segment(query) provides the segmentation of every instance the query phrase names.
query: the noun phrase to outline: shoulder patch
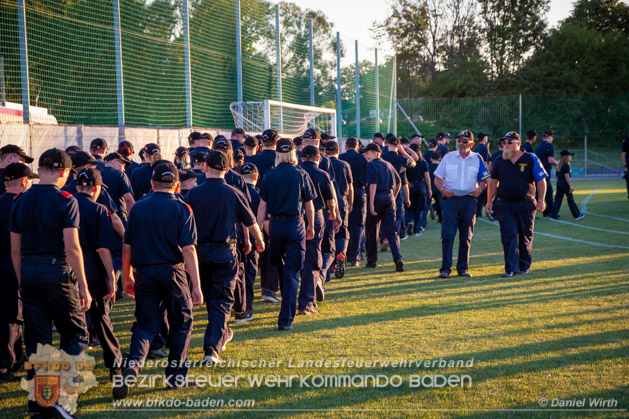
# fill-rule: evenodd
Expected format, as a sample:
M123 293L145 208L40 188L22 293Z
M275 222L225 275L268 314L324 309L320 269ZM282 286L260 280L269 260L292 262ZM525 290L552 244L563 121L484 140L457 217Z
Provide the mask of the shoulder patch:
M22 193L19 193L15 195L13 199L14 201L22 195Z
M60 195L67 199L73 198L72 197L73 195L67 191L62 191Z
M188 210L192 213L193 211L191 206L190 205L186 203L187 204L185 204Z

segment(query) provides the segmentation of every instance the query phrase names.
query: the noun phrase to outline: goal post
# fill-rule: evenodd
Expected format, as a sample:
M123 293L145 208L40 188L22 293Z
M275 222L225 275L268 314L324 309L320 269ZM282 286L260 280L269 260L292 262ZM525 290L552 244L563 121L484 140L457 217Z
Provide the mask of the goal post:
M271 128L275 129L282 135L290 137L300 136L307 129L312 127L336 136L337 131L336 122L336 109L315 107L271 100L265 100L260 102L234 102L230 104L230 110L234 119L235 126L244 128L248 132L260 132Z

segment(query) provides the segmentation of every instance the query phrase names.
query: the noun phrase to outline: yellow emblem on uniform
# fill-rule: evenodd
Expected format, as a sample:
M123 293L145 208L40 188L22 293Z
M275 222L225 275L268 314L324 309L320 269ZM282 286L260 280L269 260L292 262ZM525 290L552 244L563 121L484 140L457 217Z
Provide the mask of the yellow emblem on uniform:
M527 165L527 163L521 163L519 164L521 172L525 172L524 171Z
M60 376L56 375L37 375L35 378L35 394L36 402L43 407L50 407L54 405L58 402L60 394Z

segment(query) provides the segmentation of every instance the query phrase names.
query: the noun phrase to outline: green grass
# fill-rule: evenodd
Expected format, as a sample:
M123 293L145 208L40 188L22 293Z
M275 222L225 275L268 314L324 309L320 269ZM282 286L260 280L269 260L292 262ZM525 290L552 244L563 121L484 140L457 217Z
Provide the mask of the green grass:
M376 271L349 267L345 278L328 283L326 301L320 304L320 315L296 318L294 331L279 333L276 326L278 306L255 300L255 321L233 326L235 337L222 356L228 360L281 359L282 367L260 369L228 368L221 370L195 368L190 374L367 374L400 375L406 379L400 388L301 388L297 380L291 388L251 388L248 384L233 388L169 390L132 390L130 400L142 400L149 396L255 400L255 410L218 408L201 411L119 411L111 405L111 389L99 349L88 352L100 361L95 372L101 385L90 390L79 402L80 416L150 417L161 416L200 417L224 415L237 417L314 416L369 417L374 416L431 416L479 417L488 415L579 416L627 417L627 412L550 412L502 411L498 409L540 409L539 400L599 397L617 399L617 408L629 408L629 235L609 231L629 232L629 222L588 214L582 221L573 222L565 202L560 215L568 224L542 219L536 221L536 232L625 248L604 247L536 234L531 275L502 279L504 268L498 226L477 221L471 256L471 279L437 279L441 255L438 224L431 221L423 237L411 237L402 243L407 272L396 275L390 253L379 253L380 266ZM286 368L289 360L424 360L429 359L474 360L472 368L348 368ZM576 182L576 199L579 206L594 189L599 189L586 206L589 213L629 219L629 204L623 182ZM407 377L411 374L468 374L472 379L472 388L409 388ZM8 417L26 416L26 395L17 384L2 385L1 415ZM134 305L129 297L116 304L112 317L124 351L128 350ZM202 339L205 323L205 310L197 308L190 355L191 360L202 359ZM610 230L606 232L578 227L572 224ZM158 368L145 373L161 373ZM461 409L448 411L431 409Z

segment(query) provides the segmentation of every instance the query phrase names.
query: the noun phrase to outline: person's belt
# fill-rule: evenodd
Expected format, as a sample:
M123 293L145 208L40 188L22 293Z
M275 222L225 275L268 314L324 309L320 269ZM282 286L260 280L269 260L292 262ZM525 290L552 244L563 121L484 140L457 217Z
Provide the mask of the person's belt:
M65 256L57 255L22 255L22 263L45 264L49 264L54 265L59 264L59 265L67 263L67 260Z
M297 218L300 216L298 215L287 215L281 214L279 215L271 215L270 219L277 220L288 219Z
M379 193L392 193L393 191L393 189L377 189L376 192Z
M132 266L136 269L145 269L149 268L166 266L177 267L181 265L182 266L184 265L182 261L178 263L158 263L152 264L138 265L134 265Z
M531 202L534 201L534 198L527 198L520 200L509 200L502 198L495 198L498 200L506 202L515 203Z
M199 248L229 248L236 247L236 242L226 243L228 242L203 242L205 243L200 243L196 246Z
M354 182L353 184L352 184L355 189L363 189L365 188L365 184L364 186L363 184Z

